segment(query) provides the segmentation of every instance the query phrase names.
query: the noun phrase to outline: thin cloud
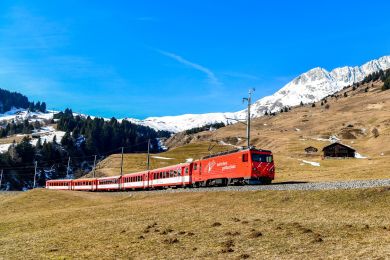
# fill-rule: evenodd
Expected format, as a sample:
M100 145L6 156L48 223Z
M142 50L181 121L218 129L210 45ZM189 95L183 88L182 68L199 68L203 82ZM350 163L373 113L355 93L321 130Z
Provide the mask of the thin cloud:
M164 51L159 50L159 52L163 55L173 59L196 70L203 72L207 77L211 84L212 83L214 85L220 85L222 84L216 76L215 73L210 70L210 69L196 63L190 61L176 54Z

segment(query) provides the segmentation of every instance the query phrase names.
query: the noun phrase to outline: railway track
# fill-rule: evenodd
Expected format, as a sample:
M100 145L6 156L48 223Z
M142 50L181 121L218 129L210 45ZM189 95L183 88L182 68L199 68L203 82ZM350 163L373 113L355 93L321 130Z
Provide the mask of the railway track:
M382 179L378 180L358 180L348 181L326 182L296 182L276 183L268 185L255 185L235 186L215 187L193 188L171 188L163 190L139 191L129 191L132 193L168 193L191 192L210 192L233 191L251 191L274 190L284 191L287 190L324 190L347 189L359 189L381 187L390 187L390 179Z

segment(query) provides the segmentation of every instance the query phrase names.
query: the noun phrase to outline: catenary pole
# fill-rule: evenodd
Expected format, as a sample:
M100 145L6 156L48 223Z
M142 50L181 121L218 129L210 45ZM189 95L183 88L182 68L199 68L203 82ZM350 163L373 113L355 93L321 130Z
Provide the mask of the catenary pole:
M37 168L37 161L35 161L34 177L33 188L37 187L36 186L36 182Z
M148 139L148 143L147 154L147 170L151 169L150 168L150 139Z
M122 147L121 150L121 161L120 172L120 176L123 176L123 159L124 147Z
M67 168L67 176L69 176L69 171L71 158L69 155L68 159Z
M1 171L0 180L0 190L1 188L3 176L3 170L4 172L3 168Z
M251 109L252 95L255 90L256 89L250 89L248 93L248 98L243 98L244 103L246 100L248 104L247 111L247 127L246 131L247 137L247 146L249 149L250 145L250 136L251 118Z
M95 174L96 170L95 172L96 167L96 163L97 155L95 155L94 158L93 174L93 178L95 178Z

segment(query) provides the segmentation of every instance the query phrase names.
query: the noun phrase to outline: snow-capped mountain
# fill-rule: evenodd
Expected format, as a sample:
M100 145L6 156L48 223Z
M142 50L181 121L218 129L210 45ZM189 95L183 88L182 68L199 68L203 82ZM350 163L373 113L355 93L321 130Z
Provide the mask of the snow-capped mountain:
M147 118L143 120L128 118L122 120L127 120L136 124L145 125L157 130L162 130L169 131L174 133L179 132L196 127L200 127L212 123L219 122L223 122L225 123L230 121L231 118L237 119L237 113L228 113L217 113L195 114L187 114L176 116L152 117Z
M327 96L339 91L345 87L361 81L367 76L372 73L381 70L385 70L390 68L390 56L385 56L376 60L372 60L359 67L343 67L334 69L329 72L324 69L319 67L312 69L307 72L300 75L286 85L274 94L263 98L254 103L252 110L253 116L262 116L267 111L276 112L286 106L294 106L299 105L301 101L304 103L310 103L318 101Z
M390 56L385 56L375 60L370 61L361 66L349 67L347 66L333 69L331 72L319 67L310 70L300 75L287 84L271 96L267 96L255 102L252 107L251 112L252 117L264 116L265 111L274 112L280 111L281 108L288 106L290 107L299 105L301 101L306 104L318 101L327 96L339 91L345 87L361 81L368 75L379 70L385 70L390 68ZM158 130L165 130L173 132L178 132L212 123L230 121L226 118L244 119L246 115L246 110L242 110L234 113L189 114L177 116L151 117L141 120L128 118L129 121L139 124L151 127Z

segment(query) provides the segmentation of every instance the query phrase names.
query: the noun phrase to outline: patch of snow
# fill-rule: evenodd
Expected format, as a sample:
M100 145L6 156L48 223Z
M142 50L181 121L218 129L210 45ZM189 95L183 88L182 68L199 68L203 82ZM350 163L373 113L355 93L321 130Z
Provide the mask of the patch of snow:
M225 141L219 141L219 144L227 146L232 146L236 148L240 148L242 147L238 146L224 142Z
M307 160L298 159L298 160L303 162L303 163L312 165L313 166L319 167L320 165L321 164L317 162L305 161Z
M298 128L295 128L295 131L302 131Z
M363 156L357 152L355 152L355 158L360 159L365 159L368 157Z
M157 142L159 149L164 151L168 150L168 147L165 146L163 141L162 138L157 138Z
M164 160L173 160L174 158L163 157L159 156L151 156L151 158L159 159Z
M8 151L9 147L13 144L11 143L7 143L9 144L1 144L0 147L0 153L4 153Z
M193 162L194 159L192 158L187 158L186 161L186 163L190 163Z

